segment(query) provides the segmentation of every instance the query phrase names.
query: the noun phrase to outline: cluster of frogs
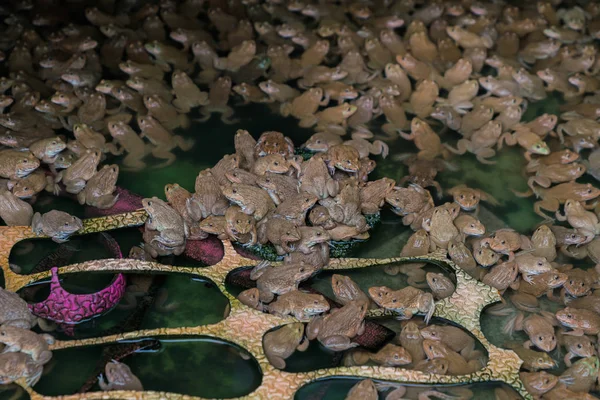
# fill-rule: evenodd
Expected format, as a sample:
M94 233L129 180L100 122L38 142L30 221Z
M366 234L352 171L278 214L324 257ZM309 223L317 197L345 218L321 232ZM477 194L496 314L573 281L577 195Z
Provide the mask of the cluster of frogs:
M378 214L396 183L388 178L366 182L376 163L360 152L361 147L351 141L332 146L327 151L316 154L304 161L302 156L295 155L294 143L280 132L266 131L256 141L248 131L238 130L235 136L235 154L226 155L214 166L199 173L195 182L195 192L191 193L177 184L170 184L165 187L166 202L156 197L142 200L143 206L149 215L144 235L145 244L152 257L183 253L187 239L198 240L206 238L210 234L246 245L272 244L279 256L286 255L286 266L290 273L297 268L303 269L302 274L306 279L329 262L329 240L367 239L369 226L365 215ZM275 292L265 290L261 295L262 300L272 299Z

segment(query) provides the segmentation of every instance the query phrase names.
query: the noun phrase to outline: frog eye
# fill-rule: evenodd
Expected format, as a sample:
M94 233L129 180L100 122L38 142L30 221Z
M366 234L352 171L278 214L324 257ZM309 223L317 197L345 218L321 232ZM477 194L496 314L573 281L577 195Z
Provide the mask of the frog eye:
M392 298L392 303L396 303L397 301L397 300L395 297L393 300Z
M237 193L237 189L232 189L232 193Z
M69 226L70 225L69 222L65 222L64 225L65 226Z
M572 319L573 318L572 314L568 314L566 315L568 319Z
M276 166L279 166L279 162L274 162L275 167Z
M581 349L583 347L579 342L577 345L577 348Z
M571 285L575 284L574 283L573 280L570 280L569 283Z
M303 267L299 269L300 272L304 272L305 270L305 268Z
M543 264L543 262L542 261L538 261L537 265L540 266L544 265Z

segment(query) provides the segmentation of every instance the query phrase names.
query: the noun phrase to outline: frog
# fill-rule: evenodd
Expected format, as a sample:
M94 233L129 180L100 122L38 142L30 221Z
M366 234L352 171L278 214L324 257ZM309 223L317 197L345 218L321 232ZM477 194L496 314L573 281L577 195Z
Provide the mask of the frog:
M358 346L358 344L351 341L355 336L363 334L365 330L365 323L364 319L368 308L368 302L352 301L340 308L331 311L326 315L313 318L308 324L306 328L306 333L309 340L317 339L320 343L328 349L334 351L343 351Z
M343 140L340 136L334 133L327 131L319 132L312 135L301 147L312 152L326 152L331 146L342 144Z
M187 71L191 70L191 66L192 66L188 60L188 54L183 52L172 46L162 43L155 39L154 41L148 42L144 45L145 50L153 56L154 56L154 61L156 66L160 67L163 71L167 72L171 69L171 65L176 69Z
M402 216L404 225L410 225L417 220L420 213L432 209L434 205L433 199L429 191L426 190L419 185L410 183L407 188L395 187L385 198L386 203L392 206L392 211L396 214Z
M448 209L441 206L434 209L431 218L423 221L423 228L430 233L431 247L434 250L439 247L447 250L448 243L454 238L460 234L453 222L455 218L449 209Z
M182 217L170 206L164 201L154 196L151 198L146 198L142 200L142 205L144 209L148 214L149 218L146 222L146 230L157 231L159 235L153 238L152 242L158 242L158 244L174 248L174 254L178 255L183 252L185 245L185 238L188 233L188 229L185 225ZM156 258L156 255L151 252L152 256Z
M474 133L482 128L492 120L495 112L495 109L491 106L487 106L483 104L478 104L471 111L463 115L460 121L460 126L457 130L467 139L471 139Z
M25 301L17 294L0 288L0 301L3 306L2 308L3 312L0 318L0 325L17 327L25 329L32 329L37 323L37 319L29 310Z
M257 221L262 219L271 210L275 208L274 204L269 195L261 189L256 187L244 184L232 184L231 186L223 188L222 192L224 196L232 202L240 206L243 212L249 215L253 215Z
M230 125L238 122L238 119L231 119L234 114L234 110L227 104L230 96L232 85L231 77L225 76L217 78L210 86L208 97L208 104L201 106L200 111L202 117L196 120L203 122L208 121L212 113L221 113L221 121L226 124Z
M401 131L410 127L403 107L393 96L383 94L379 100L379 107L384 114L387 122L381 127L386 136L382 139L389 141L392 141L397 139Z
M597 376L600 369L600 364L597 355L593 355L593 356L581 359L572 364L572 366L562 373L559 379L561 383L563 383L571 390L575 392L581 392L588 393L596 387Z
M519 374L520 378L524 385L527 391L535 397L533 398L540 398L546 393L551 390L557 385L558 381L558 377L543 371L537 372L520 372Z
M294 154L294 145L290 138L285 136L281 132L275 131L265 131L260 136L254 147L254 156L257 158L272 154L277 154L290 159Z
M42 215L38 211L34 214L31 224L33 232L37 235L44 235L50 237L55 243L63 243L69 240L69 237L83 228L83 224L80 219L65 212L56 210L52 210Z
M134 76L129 79L125 82L127 86L139 92L140 95L144 95L157 94L163 98L168 101L173 101L173 96L171 88L164 82L156 79L145 79L138 76ZM172 75L175 76L175 73L182 73L179 71L177 71ZM174 78L172 78L173 83Z
M303 263L285 264L275 267L270 265L269 261L265 261L260 263L251 271L250 278L257 282L257 287L260 291L260 300L265 303L269 303L274 299L275 295L282 295L288 292L298 289L299 283L307 279L317 272L317 268L311 265L307 265Z
M456 238L449 242L448 247L448 254L451 260L471 276L479 280L483 271L478 267L476 262L470 250L460 239Z
M282 103L280 107L280 112L282 116L286 117L291 115L295 118L300 120L300 125L303 127L309 127L311 122L314 126L315 120L315 115L320 105L324 105L326 104L323 98L324 92L322 88L318 87L314 87L307 90L295 98L290 102Z
M373 304L370 299L350 277L337 274L332 275L331 284L336 301L337 301L343 305L350 303L348 302L357 301L366 302L372 308Z
M273 215L260 221L258 225L258 233L259 243L264 244L268 242L274 245L277 252L280 255L293 252L291 245L291 243L301 240L301 235L294 221Z
M567 351L563 359L567 367L572 367L572 358L580 357L584 358L593 356L595 352L594 346L590 339L586 336L561 335L559 338L559 342L564 346Z
M415 313L425 313L425 322L428 323L435 310L435 303L432 295L419 289L409 286L395 291L385 286L373 287L368 289L368 293L375 303L380 307L391 310L399 314L401 319L411 319Z
M325 297L319 294L306 293L298 290L294 290L281 295L273 302L265 307L269 313L282 317L288 315L292 315L301 322L309 322L311 318L318 315L329 311L330 306Z
M500 204L494 197L480 189L469 188L464 184L460 184L448 190L448 194L452 195L455 202L460 205L462 210L467 211L475 211L475 215L477 215L477 211L481 200L488 202L492 205L496 206Z
M199 226L191 215L188 209L188 203L193 195L190 192L177 184L167 184L165 187L165 195L168 203L182 218L188 230L187 239L192 240L201 240L206 238L207 234L201 230Z
M86 184L86 186L77 195L78 202L83 205L84 204L101 209L108 209L114 206L118 199L119 195L114 195L119 172L119 167L115 164L111 165L105 165L92 176Z
M94 130L90 125L77 123L73 125L73 134L75 138L84 148L89 149L99 149L105 152L118 152L115 146L111 144L107 144L105 136L101 133Z
M557 342L553 325L554 321L552 313L542 312L539 314L533 314L524 318L523 313L518 313L514 318L508 322L504 329L504 333L509 333L515 330L522 330L529 336L529 340L523 343L523 347L528 348L534 346L545 352L551 352L556 348Z
M34 386L39 380L43 371L43 366L37 363L27 354L19 352L0 353L0 384L7 385L16 381L24 377L28 386Z
M275 215L282 217L293 222L298 226L303 225L308 211L315 205L318 199L315 195L301 191L300 193L280 203L275 210Z
M296 178L284 175L272 173L266 173L264 176L256 177L255 183L268 193L276 206L280 205L281 203L298 194L298 181ZM245 182L233 182L236 183L248 183L247 181Z
M572 329L563 333L567 335L581 336L585 334L588 335L598 335L600 332L600 317L593 311L585 309L576 309L571 307L567 307L556 312L556 318L562 325Z
M264 81L258 83L259 89L269 96L269 101L283 104L292 100L300 95L299 91L286 84L277 82L271 79Z
M548 189L537 187L533 190L537 197L543 198L534 204L534 212L543 218L547 221L554 220L542 211L543 210L554 212L558 211L560 204L564 204L569 199L583 202L597 198L600 194L600 190L595 188L590 184L582 184L574 182L566 182L554 186ZM517 193L517 196L523 196Z
M98 384L103 391L121 390L136 391L143 391L143 386L139 379L132 372L129 366L123 363L113 360L105 365L106 382L103 375L101 374L98 379Z
M353 386L347 394L344 400L376 400L379 398L378 394L377 389L374 383L371 379L364 379L359 382Z
M451 350L456 352L466 359L475 359L480 356L481 352L475 351L475 341L473 337L460 328L450 325L440 325L432 324L420 330L422 337L427 340L439 341L450 348Z
M416 117L411 120L411 133L409 134L400 131L399 133L402 138L413 141L420 151L417 155L419 159L432 160L440 155L445 156L447 155L447 151L442 144L440 138L433 130L428 123Z
M295 175L299 175L301 168L294 158L287 159L280 154L269 154L257 159L253 166L252 171L256 176L263 176L268 173L286 174L295 170Z
M192 139L186 139L178 135L174 135L156 119L150 115L137 115L137 122L141 131L140 138L146 138L155 146L151 152L154 157L165 160L164 162L155 166L157 168L162 168L172 164L176 160L176 156L171 152L174 148L178 148L184 151L190 151L196 142Z
M565 384L561 382L557 383L559 384L554 385L552 389L544 393L544 398L548 400L560 400L568 398L568 399L589 400L593 400L593 396L587 393L577 392L569 390Z
M313 157L302 164L299 178L300 190L311 194L315 196L319 199L325 199L329 197L335 197L339 191L339 183L332 178L327 165L323 159L318 157Z
M334 221L356 228L359 232L364 232L368 229L365 218L361 213L360 188L356 179L350 179L343 187L339 193L335 198L320 199L319 203L327 208Z
M533 253L535 256L544 257L551 262L555 259L557 255L556 250L557 244L558 246L556 237L548 225L540 225L534 232L531 238L531 246L533 249Z
M4 325L0 327L0 343L5 344L4 353L15 352L20 352L29 355L37 365L44 365L52 358L52 354L48 346L55 343L54 337L48 334L38 334L30 330L12 326Z
M244 305L262 312L264 309L264 305L260 302L259 297L260 291L256 288L251 288L241 292L236 298ZM225 217L220 217L223 218Z
M222 193L218 182L210 169L207 169L200 172L196 178L195 183L195 191L190 200L188 200L186 206L191 217L195 221L199 221L211 215L224 215L229 205L227 200Z
M315 250L322 250L327 247L321 247L320 244L327 244L331 238L328 232L322 227L297 226L301 237L299 241L291 243L290 248L295 252L299 252L306 255L310 255L314 253ZM325 255L323 253L324 258L328 258L328 250Z
M470 152L476 155L477 160L483 164L495 164L495 161L488 160L496 154L492 147L495 144L502 133L502 124L497 121L490 121L474 132L473 133L470 139L460 139L457 143L457 148L454 148L447 144L443 144L450 152L461 155Z
M389 367L398 367L411 364L412 360L409 352L402 347L391 343L388 343L378 351L374 353L372 353L358 349L349 353L344 361L344 366L363 365L370 361L378 365Z
M305 328L303 323L292 323L284 326L276 330L268 332L263 339L263 347L268 360L275 368L284 369L286 365L285 359L291 356L296 350L301 351L306 351L309 345L309 341L304 339L304 334Z
M518 57L520 61L526 64L534 64L538 60L542 60L554 57L556 55L562 44L559 40L551 38L539 41L532 41L519 51Z
M564 215L557 211L555 215L557 220L562 221L568 221L571 226L579 233L585 236L585 240L580 244L585 244L591 242L600 231L600 227L597 215L594 213L586 210L579 200L567 199L564 205Z
M0 164L0 177L10 179L14 179L23 178L35 170L40 166L40 160L28 151L20 151L9 149L0 150L0 158L2 161Z
M225 213L226 224L225 229L231 240L234 240L244 244L254 245L257 241L257 235L255 221L253 217L242 212L240 208L236 206L230 206Z
M415 114L418 118L421 121L430 115L434 108L434 105L439 95L439 86L432 80L427 79L420 82L410 96L409 101L411 112Z
M18 197L8 190L0 192L0 217L7 226L26 226L30 225L33 217L33 209L31 205Z
M21 179L8 182L8 187L12 192L13 194L21 199L30 199L35 202L39 193L45 190L48 192L52 192L56 193L57 189L52 175L48 175L43 171L37 170Z
M328 67L323 65L311 66L305 71L303 77L298 82L298 86L303 89L311 88L320 83L341 80L347 77L348 73L340 66L334 67Z
M504 292L509 286L513 285L515 281L518 277L519 271L514 261L507 261L492 267L486 274L481 277L481 281L486 284L497 289L501 292ZM496 264L499 258L499 255L489 249L486 249L496 256L489 262L482 262L479 258L477 262L482 266L487 267ZM481 250L486 248L484 247L474 253L475 254Z
M327 101L327 105L333 99L339 104L344 103L342 102L352 100L357 98L359 94L357 90L352 86L342 82L338 81L332 81L320 85L324 92L324 98L323 102Z
M216 215L210 215L201 220L198 226L199 230L207 234L212 234L217 236L221 240L229 240L230 238L225 229L226 225L226 221L224 216Z
M534 190L536 185L546 188L550 188L551 184L573 181L582 176L587 170L584 164L580 163L543 165L537 159L531 161L528 165L528 169L535 170L535 175L529 177L528 184L531 190Z
M498 149L501 149L503 141L510 146L518 144L526 150L524 156L527 161L531 161L531 155L534 154L546 155L550 154L550 149L546 143L535 133L526 129L514 131L512 134L507 132L501 135L498 141Z
M453 282L447 277L443 274L439 273L428 272L426 275L426 279L427 283L433 294L435 300L440 300L449 297L453 294L455 290L455 286Z
M33 143L29 147L29 151L42 162L48 164L53 163L59 153L66 148L66 143L59 137L51 137L53 138L43 139L39 140Z
M179 113L175 107L170 104L160 96L156 94L143 96L143 101L148 111L148 114L156 118L165 128L170 130L178 128L187 128L190 122L186 114Z
M489 246L494 251L500 253L514 256L514 252L520 249L526 249L531 247L531 242L528 237L524 236L513 230L508 228L496 230L490 237L482 240L481 245Z
M123 161L124 170L135 171L139 171L145 168L146 164L142 160L145 156L151 152L152 147L144 142L142 138L128 125L121 121L116 121L108 123L108 129L111 135L120 147L116 154L127 152L127 154L124 158ZM82 159L80 158L74 165Z
M446 375L449 368L449 364L448 360L441 358L436 358L431 360L425 359L420 361L414 365L413 369L419 371L431 374L435 374Z
M472 373L480 369L482 366L480 362L476 360L471 360L467 362L462 356L440 341L424 339L423 342L423 347L428 359L433 359L440 358L448 360L448 368L447 373L451 375L460 375Z
M528 371L535 372L542 370L555 368L557 364L548 353L546 353L524 348L521 343L507 343L504 347L508 348L515 352L523 361L522 368Z
M214 67L219 70L224 70L232 72L237 72L241 68L250 63L255 56L257 46L254 40L245 40L233 47L226 58L217 58L214 62Z
M565 98L572 98L578 96L577 91L568 81L568 74L564 72L548 68L539 70L535 73L545 82L547 91L557 91L562 93Z
M575 119L568 120L556 126L556 132L562 142L564 142L564 135L573 136L579 136L581 135L585 136L594 135L597 130L600 126L594 119L586 118L579 118Z

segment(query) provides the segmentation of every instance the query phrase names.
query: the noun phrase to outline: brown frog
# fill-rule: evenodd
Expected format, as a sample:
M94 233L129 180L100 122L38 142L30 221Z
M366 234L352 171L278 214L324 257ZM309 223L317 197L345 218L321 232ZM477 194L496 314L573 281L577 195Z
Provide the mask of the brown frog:
M459 235L459 232L453 222L455 217L450 209L441 206L434 209L431 218L425 219L423 222L423 228L430 234L431 242L431 247L434 249L438 247L445 249L448 247L448 243Z
M162 168L172 164L176 160L176 156L171 151L177 147L183 151L188 151L194 146L195 142L193 139L186 139L178 135L174 135L156 119L149 115L144 116L138 115L136 120L141 131L140 138L146 138L155 146L151 152L154 157L166 160L162 163L157 165L156 168Z
M336 274L332 275L331 284L336 301L337 301L343 305L347 304L352 301L357 301L371 303L371 301L365 292L363 292L360 288L350 277Z
M31 329L36 325L37 319L29 310L25 301L17 294L0 288L0 302L2 306L3 313L0 317L0 325L17 327L25 329Z
M555 215L558 221L568 221L571 226L579 233L585 236L585 240L582 244L588 243L593 240L596 235L600 232L600 227L597 216L594 212L587 211L579 201L569 199L565 201L564 210L565 214L561 215L558 210Z
M572 367L572 359L576 357L580 357L584 358L593 356L595 353L594 345L588 337L584 335L583 336L561 335L559 338L559 342L564 346L567 351L564 357L564 361L567 367Z
M128 125L122 121L118 122L112 122L108 123L108 129L111 135L120 147L116 155L126 152L127 154L123 160L124 169L134 171L142 170L147 165L141 160L151 151L151 147L145 143L139 135ZM82 160L80 158L71 168Z
M520 372L519 374L522 381L527 391L537 398L539 398L547 392L556 386L558 382L558 377L548 373L544 371L538 372Z
M319 199L325 199L329 197L334 197L338 194L339 188L339 183L332 178L325 162L322 158L317 157L313 157L302 164L299 180L301 190L314 195Z
M132 372L128 365L113 360L109 363L106 364L105 368L106 382L102 373L99 377L98 382L100 388L104 391L120 390L139 391L143 391L143 387L140 381Z
M322 345L333 351L342 351L359 345L350 341L355 337L364 333L365 325L364 318L368 308L367 302L353 301L340 308L333 310L327 315L317 317L311 320L306 328L307 337L309 340L318 339Z
M146 221L146 230L154 231L158 232L158 236L155 236L149 244L156 242L160 245L173 249L173 254L178 255L182 253L185 247L185 241L188 231L181 216L170 206L162 200L156 197L148 198L142 200L142 204L150 218ZM157 256L156 251L150 251L153 257Z
M545 352L549 352L555 349L557 344L557 340L554 331L553 323L554 323L552 314L544 312L540 314L533 314L525 318L522 313L517 314L517 315L505 328L505 332L511 332L513 329L518 330L522 330L529 336L529 340L522 344L526 349L534 346Z
M388 342L385 346L375 353L371 353L360 349L350 352L348 354L344 361L344 366L363 365L370 361L378 365L389 367L397 367L411 364L412 360L409 352L402 347Z
M360 190L361 212L364 214L375 214L379 212L385 203L385 199L391 192L395 186L395 181L389 178L382 178L378 180L369 182L364 186Z
M414 314L421 313L425 314L425 321L428 322L435 310L435 304L431 293L427 293L419 289L409 286L395 291L385 286L371 287L368 291L370 296L377 305L383 308L399 313L402 319L411 319Z
M63 243L68 241L69 237L83 228L83 224L80 219L65 212L53 210L42 215L39 212L34 214L32 221L32 229L35 234L40 235L44 235L50 237L57 243Z
M411 133L407 134L403 132L400 132L400 136L407 140L413 141L419 150L418 158L427 160L431 160L440 155L445 155L446 151L442 145L440 138L433 130L427 122L415 117L411 122Z
M300 120L300 126L307 127L314 125L315 121L315 115L320 105L326 105L325 101L323 100L324 92L322 88L319 87L315 88L311 88L307 90L300 95L294 98L291 102L283 103L280 108L280 113L285 117L290 116L290 115Z
M202 92L198 87L185 72L179 70L173 71L172 80L172 86L176 98L173 101L173 105L183 112L187 113L192 109L199 106L204 106L208 104L208 95L206 92Z
M31 224L33 213L33 209L31 205L18 197L8 190L0 192L0 217L7 226L27 226Z
M35 201L37 196L41 191L45 190L49 192L57 193L57 187L54 183L53 175L48 175L43 171L37 170L25 177L15 181L8 181L8 188L11 190L13 194L21 199L31 199Z
M207 237L206 233L200 229L199 225L193 219L188 209L188 203L192 196L190 192L177 184L167 184L165 187L165 195L168 203L183 219L185 225L187 226L188 234L187 238L191 240L201 240Z
M379 399L377 389L374 383L371 379L364 379L353 386L346 396L344 400L375 400Z
M454 351L461 354L465 359L473 359L479 356L480 352L474 352L475 344L474 338L462 329L451 325L430 325L420 330L424 339L435 341L439 341Z
M4 325L0 327L0 343L5 344L4 353L15 352L20 352L29 355L37 365L44 365L51 359L52 354L48 346L56 341L51 335L45 334L38 334L30 330L12 326Z
M295 290L278 296L277 300L266 306L268 312L282 317L288 315L292 315L297 319L304 322L308 322L313 317L328 311L330 307L326 299L321 295L302 292L302 291Z
M211 215L224 215L229 203L222 193L218 181L213 174L211 169L207 169L200 172L196 178L195 183L195 192L192 197L188 202L187 206L190 214L196 222Z
M318 198L312 194L304 192L300 192L300 193L286 200L276 207L275 215L282 217L293 222L298 226L304 225L305 223L307 213L317 202Z
M210 85L208 97L208 104L201 106L200 110L201 116L198 121L203 122L207 121L213 113L221 113L221 121L226 124L234 124L238 120L230 118L234 115L234 111L228 104L232 86L232 82L230 77L226 76L224 77L220 77Z
M296 178L289 176L280 174L266 173L264 176L256 177L255 181L257 185L267 192L277 207L283 202L298 194L298 181ZM245 182L233 182L236 183L248 183L247 181Z
M448 193L453 196L453 200L460 205L462 210L469 211L476 211L477 213L479 202L482 200L488 202L493 205L499 205L499 202L494 197L479 189L470 188L463 184L454 187L448 190Z
M534 211L545 219L548 220L553 220L542 211L543 210L554 212L558 211L560 204L564 204L568 199L583 202L597 198L600 194L600 190L595 188L590 184L582 184L574 182L566 182L547 189L536 187L534 191L533 191L537 196L543 198L534 204Z
M234 240L244 244L254 245L257 241L257 235L255 221L253 217L242 212L240 208L236 206L230 206L225 213L226 224L225 229L231 240Z
M455 286L453 282L447 277L441 273L436 273L428 272L426 275L426 280L428 285L432 292L435 299L438 300L443 299L449 297L453 294L455 290Z
M290 138L285 136L280 132L274 131L267 131L262 133L255 145L254 154L256 158L265 156L271 154L278 154L284 157L289 158L294 155L294 144Z
M563 334L568 335L580 336L585 334L588 335L598 335L600 332L600 316L593 311L585 309L578 309L567 307L556 312L556 318L563 326L573 329Z
M307 279L317 271L316 267L302 263L286 264L276 267L270 266L269 262L265 261L257 265L251 272L250 278L257 281L257 287L260 291L260 300L268 304L274 298L275 294L280 295L298 289L298 284Z
M258 223L258 227L259 243L264 244L268 242L274 245L279 255L282 255L293 251L290 243L299 241L301 238L298 228L294 222L281 217L272 216L264 219Z
M296 350L301 351L305 351L309 345L309 341L304 339L304 323L292 323L284 326L276 330L268 332L263 339L263 347L268 360L275 368L284 369L286 365L285 360L293 354Z
M144 104L148 110L148 114L154 117L167 129L172 130L180 127L185 128L189 127L189 120L186 114L179 113L176 108L157 94L153 94L151 95L144 95L143 98Z
M448 360L449 366L447 373L453 375L469 374L478 370L482 367L480 362L476 360L467 361L459 354L444 344L443 342L439 341L425 339L423 342L423 346L428 359L432 360L433 359L440 358Z
M30 386L35 385L39 380L43 371L43 366L37 363L27 354L19 352L0 353L0 384L7 385L16 381L22 378L25 378L25 382Z
M495 121L489 121L484 125L473 133L470 139L460 139L457 143L457 149L453 148L447 144L445 144L446 148L453 153L462 155L468 152L475 154L478 161L484 164L495 164L495 161L487 160L496 154L492 147L496 144L502 133L502 126L501 122ZM463 125L465 120L463 116Z
M274 204L267 192L257 187L243 184L232 184L231 186L223 188L222 191L223 195L232 202L240 206L243 212L249 215L253 215L256 220L260 220L271 210L275 208Z
M112 207L118 199L119 195L114 195L119 172L119 168L116 164L104 166L90 178L83 190L77 194L77 198L80 204L85 204L102 209L107 209Z
M0 163L0 177L4 178L13 179L23 178L32 172L40 166L40 162L34 155L27 151L20 151L9 149L0 151L0 159L2 160Z

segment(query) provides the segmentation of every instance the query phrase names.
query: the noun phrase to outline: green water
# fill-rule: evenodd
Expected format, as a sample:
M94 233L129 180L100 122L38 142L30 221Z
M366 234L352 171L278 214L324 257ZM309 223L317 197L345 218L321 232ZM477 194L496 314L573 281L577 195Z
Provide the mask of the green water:
M175 341L162 340L158 351L135 354L124 359L147 388L208 397L232 397L251 392L260 382L260 373L255 362L240 356L240 351L227 344L195 338ZM299 128L295 120L282 118L257 105L236 109L240 124L224 125L215 117L205 124L195 125L182 134L197 141L194 148L186 153L176 150L177 162L167 168L152 169L160 161L147 158L149 168L141 172L122 172L117 184L141 195L164 197L164 184L176 182L192 192L197 172L213 165L225 154L234 152L233 136L237 129L246 129L257 138L265 130L282 131L300 146L313 132ZM489 231L508 226L528 235L542 219L533 213L533 199L516 198L510 189L524 191L527 184L521 172L525 162L520 148L505 148L495 158L497 164L493 166L482 165L470 154L452 160L458 170L441 172L437 179L445 190L461 183L481 189L493 195L501 203L496 208L483 203L479 216ZM153 304L136 326L143 328L191 326L215 323L222 318L228 301L211 283L184 276L164 274L154 278L153 287L166 299L163 304ZM81 349L56 351L42 379L35 389L45 395L74 394L92 373L102 353L102 346ZM397 256L412 231L403 225L399 217L387 210L382 210L380 223L371 232L371 239L353 248L352 255L364 257L382 257ZM22 267L22 274L31 271L42 258L58 250L59 246L53 242L41 240L24 243L13 251L10 261ZM293 355L288 361L288 369L297 371L328 367L338 365L340 358L314 342L306 353ZM342 399L355 381L347 379L331 379L314 383L301 390L296 397L300 399ZM87 322L78 330L77 337L96 336L124 325L133 311L119 307L101 318ZM111 257L95 235L72 239L69 243L72 253L69 263ZM73 292L90 293L107 285L113 278L113 274L73 274L63 278L64 286ZM405 276L389 277L378 267L348 273L364 289L374 285L386 285L399 288L405 286ZM82 217L84 209L72 200L42 196L35 209L44 212L54 207ZM406 167L399 162L374 157L378 165L370 179L386 176L398 180L406 174ZM138 229L126 229L112 233L121 246L124 254L142 239ZM484 316L482 320L484 330L493 343L501 345L505 338L498 332L503 320ZM525 119L555 110L558 103L556 99L549 99L543 106L531 104ZM322 273L308 283L330 296L330 274ZM400 139L391 145L390 154L414 152L415 148L412 143ZM494 386L479 385L470 387L478 399L493 398ZM178 257L160 259L164 263L194 266L201 266ZM33 300L38 301L44 298L48 290L47 284L34 289ZM379 321L387 327L398 332L401 327L396 320ZM0 399L7 399L16 393L12 388L0 393ZM458 135L450 135L443 140L455 141ZM447 195L436 204L451 200Z

